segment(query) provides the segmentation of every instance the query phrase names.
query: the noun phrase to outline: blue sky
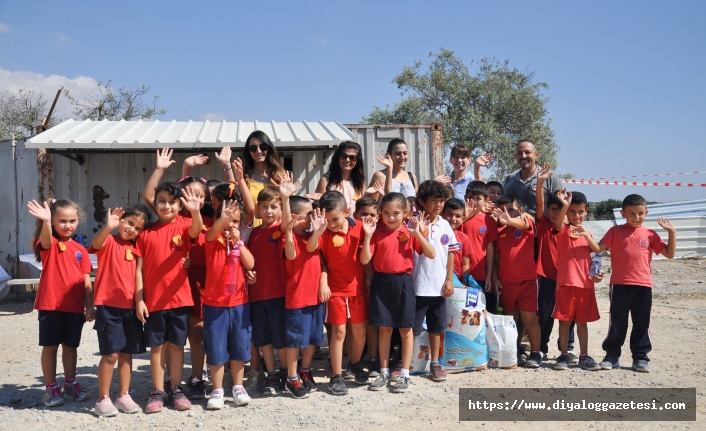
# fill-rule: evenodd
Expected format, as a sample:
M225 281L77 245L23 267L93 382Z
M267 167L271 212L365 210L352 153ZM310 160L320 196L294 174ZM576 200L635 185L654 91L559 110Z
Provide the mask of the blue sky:
M453 50L467 64L484 56L510 60L512 66L535 71L537 79L548 83L549 111L561 150L559 172L572 172L576 178L650 174L702 170L706 159L706 87L702 78L706 65L706 3L694 1L658 2L654 1L530 2L525 1L371 2L302 1L298 2L152 2L0 1L0 90L36 80L46 83L49 75L58 75L52 84L65 79L69 88L86 89L88 81L112 79L115 86L148 84L161 97L159 105L169 110L164 120L333 120L355 123L375 105L393 104L400 100L399 90L390 81L404 66L444 47ZM593 201L638 192L649 200L664 201L706 198L706 188L690 189L646 187L575 186ZM706 174L668 179L706 183ZM69 116L67 107L60 113Z

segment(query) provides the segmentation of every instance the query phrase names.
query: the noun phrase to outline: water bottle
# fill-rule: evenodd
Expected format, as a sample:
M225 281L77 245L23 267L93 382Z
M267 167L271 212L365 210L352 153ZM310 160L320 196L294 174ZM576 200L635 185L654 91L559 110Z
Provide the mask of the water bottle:
M235 294L237 283L237 279L238 271L239 267L238 262L240 258L240 249L233 249L228 253L226 262L227 276L226 282L224 290L224 294L229 296Z
M85 235L77 235L76 240L79 244L88 249L87 238Z
M599 253L595 253L593 258L592 261L590 269L589 274L591 277L600 275L602 263L601 262L601 256Z

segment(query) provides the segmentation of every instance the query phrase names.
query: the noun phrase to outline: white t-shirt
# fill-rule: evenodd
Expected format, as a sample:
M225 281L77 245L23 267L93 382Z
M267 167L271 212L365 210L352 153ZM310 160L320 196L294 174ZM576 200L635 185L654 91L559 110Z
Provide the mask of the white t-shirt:
M455 235L448 222L439 216L437 221L428 225L430 231L426 238L435 249L436 257L432 260L421 254L414 253L414 267L412 271L412 278L414 291L416 296L422 296L435 297L442 296L442 289L447 276L448 246L456 243Z

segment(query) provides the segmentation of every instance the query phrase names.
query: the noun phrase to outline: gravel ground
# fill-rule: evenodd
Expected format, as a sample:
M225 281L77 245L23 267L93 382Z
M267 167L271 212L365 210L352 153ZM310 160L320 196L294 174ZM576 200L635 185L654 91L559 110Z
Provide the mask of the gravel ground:
M551 369L557 352L550 352L550 359L538 370L491 370L451 375L446 383L435 383L423 376L413 377L413 385L408 393L373 392L351 384L347 397L334 397L325 392L328 369L323 361L315 362L314 376L318 379L320 391L305 400L296 400L284 395L271 398L254 398L249 406L236 408L230 403L221 411L205 411L206 400L196 401L191 411L181 413L169 409L154 415L140 413L133 415L121 414L113 418L96 418L92 412L97 390L96 372L99 359L97 340L90 324L85 325L82 345L79 349L78 378L92 396L88 401L77 403L67 401L64 406L50 409L41 406L43 383L40 365L36 315L32 308L33 296L27 295L9 297L0 304L0 325L5 335L0 338L0 429L26 430L55 429L98 429L134 430L151 429L187 430L197 428L220 429L254 428L259 429L377 429L401 426L410 429L432 429L473 428L506 430L519 428L543 430L569 426L574 429L621 430L656 429L664 426L656 422L480 422L458 423L458 388L529 387L638 388L697 387L697 421L672 424L679 429L706 429L704 396L706 373L698 358L706 357L706 345L698 334L706 328L706 261L696 260L653 261L654 291L652 329L653 345L651 374L632 373L627 367L620 370L589 372L575 368L560 373ZM603 357L600 345L608 326L608 284L605 280L597 289L601 320L589 325L589 352L597 361ZM134 398L143 408L150 388L148 354L135 356L133 378ZM630 365L629 358L624 356L623 365ZM603 268L609 272L609 261Z

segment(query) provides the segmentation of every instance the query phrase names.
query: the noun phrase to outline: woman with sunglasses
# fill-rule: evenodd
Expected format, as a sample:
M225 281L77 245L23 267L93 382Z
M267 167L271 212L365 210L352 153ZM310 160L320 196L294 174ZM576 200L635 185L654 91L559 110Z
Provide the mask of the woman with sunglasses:
M316 194L322 194L330 190L337 190L344 195L351 215L355 210L355 201L362 197L365 191L365 181L364 162L362 158L362 149L359 144L351 141L345 141L340 144L334 152L331 161L328 172L321 177L316 189Z
M270 139L264 132L258 130L253 132L248 137L243 152L243 166L244 176L246 181L256 209L255 213L257 213L257 197L260 191L269 185L278 186L281 178L285 175L285 171L279 163L279 156L277 151ZM261 224L261 219L255 218L255 226Z

